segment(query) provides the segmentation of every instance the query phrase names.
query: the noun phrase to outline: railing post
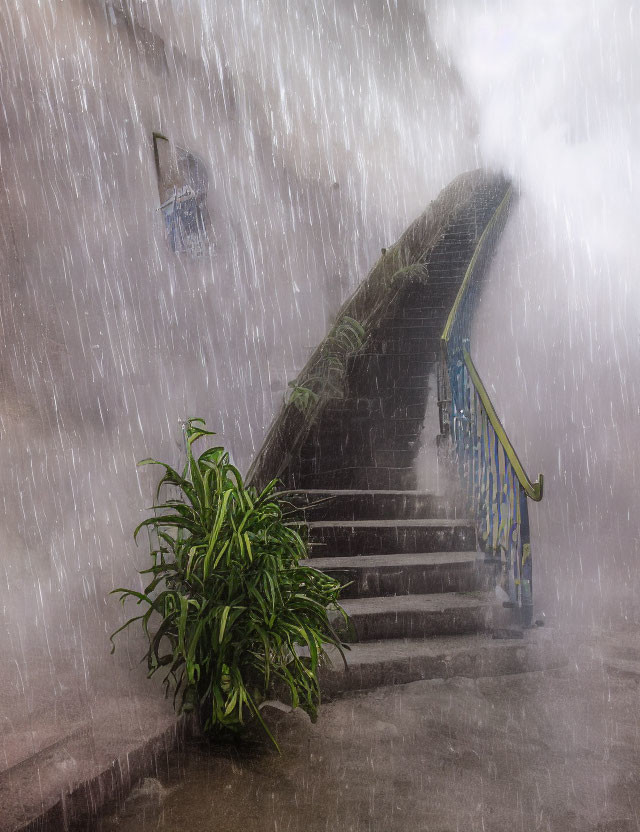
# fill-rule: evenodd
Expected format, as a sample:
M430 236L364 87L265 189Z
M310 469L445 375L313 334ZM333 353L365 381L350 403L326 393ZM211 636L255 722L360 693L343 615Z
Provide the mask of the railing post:
M532 625L533 612L532 589L532 564L528 507L528 499L524 488L519 487L520 513L520 545L518 555L520 559L519 568L520 592L520 605L521 623L524 628Z
M469 336L481 276L496 238L504 222L511 195L510 187L479 239L441 336L442 361L438 381L438 398L440 421L439 448L447 443L455 455L461 486L460 495L475 515L478 545L488 560L502 566L501 582L510 599L503 606L517 609L523 627L531 626L533 615L532 588L532 564L528 507L528 498L539 502L543 492L542 474L534 484L527 475L498 417L485 387L471 358Z
M449 435L450 429L450 416L451 394L447 364L444 354L442 354L437 367L437 387L439 418L440 435L443 439Z

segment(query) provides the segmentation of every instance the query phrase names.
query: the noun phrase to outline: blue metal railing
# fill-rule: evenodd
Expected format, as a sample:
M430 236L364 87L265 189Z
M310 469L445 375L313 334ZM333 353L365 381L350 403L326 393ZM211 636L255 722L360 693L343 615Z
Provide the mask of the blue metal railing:
M506 219L512 193L509 189L478 241L441 338L442 363L439 378L440 423L441 435L450 441L467 505L475 519L478 545L486 557L501 565L501 585L509 597L508 605L518 610L522 624L529 627L532 619L532 564L528 509L528 498L539 502L543 493L543 475L534 483L529 479L496 413L471 357L469 340L473 315L477 303L481 278Z

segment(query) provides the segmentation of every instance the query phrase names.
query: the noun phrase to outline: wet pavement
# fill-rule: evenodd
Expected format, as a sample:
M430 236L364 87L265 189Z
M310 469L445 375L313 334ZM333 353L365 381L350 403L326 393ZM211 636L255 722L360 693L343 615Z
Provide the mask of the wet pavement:
M270 713L283 751L281 757L256 740L241 747L211 748L195 743L168 759L168 771L142 782L125 803L86 828L98 832L138 832L142 830L206 832L397 832L409 830L436 832L480 832L526 830L629 832L640 828L640 642L633 628L617 631L592 633L571 650L572 664L561 669L494 678L434 680L375 690L323 705L315 726L301 713Z

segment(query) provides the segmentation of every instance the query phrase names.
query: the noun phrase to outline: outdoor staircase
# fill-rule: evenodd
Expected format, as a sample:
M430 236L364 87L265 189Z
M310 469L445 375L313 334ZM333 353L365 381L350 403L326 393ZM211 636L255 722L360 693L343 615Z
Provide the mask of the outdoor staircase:
M507 184L502 178L488 177L467 202L452 217L438 240L418 264L415 272L395 295L362 350L347 359L345 397L331 400L325 406L302 446L298 464L291 467L284 479L292 486L306 488L416 490L415 458L422 435L429 391L435 388L435 374L440 355L442 333L479 239L504 194ZM432 425L432 436L437 433L437 425Z
M485 563L475 550L475 529L467 519L456 517L454 507L445 500L425 492L378 490L301 490L296 498L307 519L312 555L308 564L335 577L346 586L341 603L349 618L347 626L337 615L334 622L351 648L346 652L347 670L339 656L333 654L331 666L322 673L323 690L329 694L431 678L441 678L456 675L477 676L519 672L547 666L548 660L540 640L523 651L522 632L504 628L504 613L494 594L494 567ZM494 639L496 622L500 633L512 638Z
M401 288L361 351L348 360L344 397L327 402L312 426L296 460L283 477L308 526L312 565L346 583L341 603L350 620L335 619L351 649L346 653L347 669L338 655L322 675L323 690L330 693L453 675L480 676L533 670L550 664L544 635L514 627L495 592L497 564L478 552L475 524L466 514L461 499L417 490L416 456L421 443L429 395L435 395L435 378L442 332L480 235L504 194L504 181L489 180L454 218L422 263L423 270ZM434 441L439 429L436 421L426 429Z

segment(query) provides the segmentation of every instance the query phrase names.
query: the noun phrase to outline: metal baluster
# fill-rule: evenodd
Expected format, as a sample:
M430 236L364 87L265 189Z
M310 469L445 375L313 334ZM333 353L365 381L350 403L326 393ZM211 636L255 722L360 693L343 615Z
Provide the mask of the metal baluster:
M527 495L538 501L542 495L542 477L534 486L528 479L488 400L488 395L472 366L468 336L479 293L480 281L493 250L493 245L504 225L511 196L508 192L479 239L454 307L455 311L443 332L442 371L439 387L440 422L441 434L445 434L444 406L449 405L448 433L460 477L467 478L461 483L468 507L474 512L479 546L486 554L502 561L502 584L507 588L512 604L520 607L523 625L529 625L532 618L532 570ZM448 402L442 393L448 383Z
M532 590L532 565L527 495L521 486L519 490L520 514L520 538L521 546L520 551L521 555L520 566L520 594L521 622L523 626L527 627L531 626L533 615Z

